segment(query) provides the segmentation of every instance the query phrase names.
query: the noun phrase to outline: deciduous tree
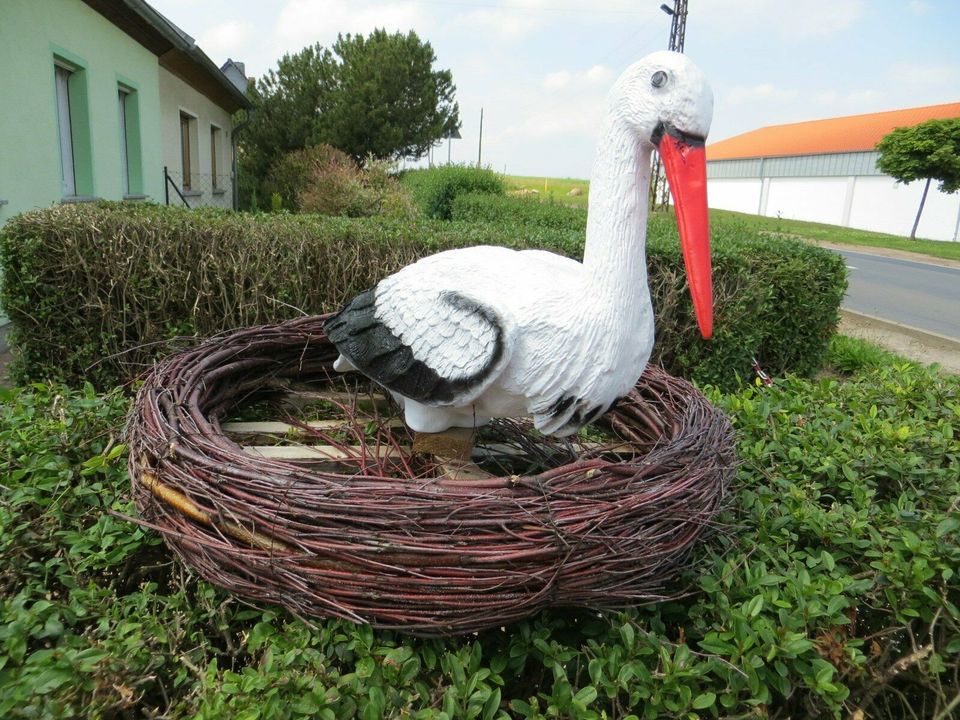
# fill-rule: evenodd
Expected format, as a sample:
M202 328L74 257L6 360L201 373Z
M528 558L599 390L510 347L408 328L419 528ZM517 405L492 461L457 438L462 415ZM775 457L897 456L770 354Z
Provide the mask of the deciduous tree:
M882 139L876 146L880 153L878 166L881 171L893 177L899 182L908 183L918 179L926 179L923 194L910 237L914 239L931 182L937 179L940 192L952 193L960 189L960 118L932 120L910 127L897 128Z

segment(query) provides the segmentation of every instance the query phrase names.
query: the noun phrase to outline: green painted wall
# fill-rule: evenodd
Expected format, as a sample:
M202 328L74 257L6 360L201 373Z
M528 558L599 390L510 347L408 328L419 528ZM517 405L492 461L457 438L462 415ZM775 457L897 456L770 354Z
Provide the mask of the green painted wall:
M128 134L134 144L130 151L131 193L141 192L162 203L163 194L158 58L80 0L2 0L0 19L0 201L0 226L14 214L61 201L61 172L54 70L55 56L79 69L69 80L77 162L77 193L109 199L122 199L122 173L118 83L134 91L135 108L128 106L127 121L137 125Z

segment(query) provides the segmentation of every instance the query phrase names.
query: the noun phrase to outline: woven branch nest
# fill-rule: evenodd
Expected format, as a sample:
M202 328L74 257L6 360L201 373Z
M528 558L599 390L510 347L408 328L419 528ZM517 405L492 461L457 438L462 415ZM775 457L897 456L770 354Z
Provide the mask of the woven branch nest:
M334 616L422 635L449 635L500 626L549 606L621 607L670 597L669 587L696 542L711 532L735 465L732 425L692 384L649 367L628 397L595 424L616 441L567 443L539 435L526 421L496 420L479 433L474 455L483 471L467 478L448 474L435 458L410 451L412 436L365 378L331 371L337 353L322 331L325 318L316 316L224 334L157 364L140 390L127 425L133 491L142 523L161 532L170 546L206 579L248 599L280 604L300 616ZM227 422L245 408L301 408L312 401L338 419L307 423L288 415L286 424ZM272 445L254 445L262 428L283 434Z

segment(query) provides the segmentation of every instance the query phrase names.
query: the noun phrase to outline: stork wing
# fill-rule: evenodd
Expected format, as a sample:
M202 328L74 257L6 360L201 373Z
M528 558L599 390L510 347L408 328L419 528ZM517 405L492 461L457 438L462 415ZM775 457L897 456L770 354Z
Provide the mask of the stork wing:
M329 338L344 357L361 372L392 391L426 405L466 405L477 397L495 378L505 365L509 352L507 332L502 319L492 308L457 291L398 281L397 276L391 276L373 289L358 295L339 313L328 321L325 328Z

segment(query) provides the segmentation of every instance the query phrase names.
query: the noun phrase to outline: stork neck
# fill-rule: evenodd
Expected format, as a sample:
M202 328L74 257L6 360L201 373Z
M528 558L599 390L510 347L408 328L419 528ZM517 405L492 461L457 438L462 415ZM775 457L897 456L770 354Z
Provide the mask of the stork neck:
M645 251L646 228L650 173L650 146L640 143L634 132L617 118L607 120L601 131L598 150L591 179L590 196L584 257L584 266L594 288L626 302L630 300L649 300Z

